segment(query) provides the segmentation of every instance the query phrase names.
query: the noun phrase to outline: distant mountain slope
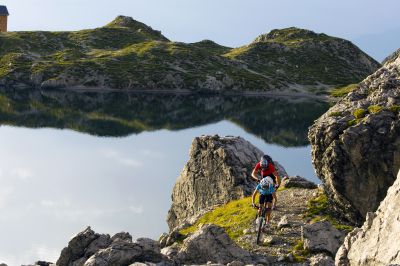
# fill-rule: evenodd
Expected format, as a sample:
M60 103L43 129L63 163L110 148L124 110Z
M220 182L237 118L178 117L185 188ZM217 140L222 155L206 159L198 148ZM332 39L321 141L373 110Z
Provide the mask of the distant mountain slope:
M379 64L348 41L309 31L293 28L272 31L268 34L260 36L250 45L234 49L222 46L208 40L189 44L170 41L159 32L144 24L129 17L119 16L112 22L101 28L71 32L9 32L0 34L0 86L22 88L31 87L52 88L84 86L91 87L119 89L150 90L158 89L174 90L178 89L224 91L235 91L252 90L267 91L286 90L304 93L315 92L317 88L324 88L358 82L378 68Z
M350 84L356 80L361 80L365 77L365 73L370 73L380 65L376 61L347 40L331 37L325 34L318 34L311 31L291 27L281 30L274 30L267 34L262 35L258 37L249 45L232 50L228 55L229 57L241 60L249 64L255 70L268 76L274 77L279 80L285 79L288 83L303 84L313 84L316 82L320 82L324 84Z

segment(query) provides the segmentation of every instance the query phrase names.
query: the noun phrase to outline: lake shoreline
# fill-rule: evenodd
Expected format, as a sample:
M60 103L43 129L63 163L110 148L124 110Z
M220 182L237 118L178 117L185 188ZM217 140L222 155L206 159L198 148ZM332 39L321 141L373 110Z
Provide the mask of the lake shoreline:
M210 96L232 96L255 97L297 98L295 100L309 99L326 102L330 102L334 100L330 95L320 95L304 92L293 92L285 90L281 91L253 91L249 90L239 91L232 91L222 90L223 91L206 90L173 89L152 89L148 90L136 89L115 89L107 87L96 87L76 86L61 88L20 88L0 86L0 91L5 92L12 90L24 91L25 90L34 90L47 91L78 92L86 93L90 92L97 93L121 93L144 94L177 95L197 95L201 96L205 95Z

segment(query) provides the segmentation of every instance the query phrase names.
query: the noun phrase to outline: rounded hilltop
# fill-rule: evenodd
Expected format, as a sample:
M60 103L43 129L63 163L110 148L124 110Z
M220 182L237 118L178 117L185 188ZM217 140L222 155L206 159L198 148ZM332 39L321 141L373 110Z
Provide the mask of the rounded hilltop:
M313 40L333 38L323 33L319 34L312 31L311 30L303 29L295 27L288 27L290 28L278 29L274 29L269 32L270 33L263 34L257 37L253 42L253 43L258 42L277 42L292 41L297 39L308 40L306 39L311 39Z
M126 28L140 32L143 32L154 35L158 37L162 37L165 41L169 40L163 36L160 31L152 29L151 27L143 23L136 20L129 16L118 15L113 21L112 21L105 26L105 28L122 28L120 27Z

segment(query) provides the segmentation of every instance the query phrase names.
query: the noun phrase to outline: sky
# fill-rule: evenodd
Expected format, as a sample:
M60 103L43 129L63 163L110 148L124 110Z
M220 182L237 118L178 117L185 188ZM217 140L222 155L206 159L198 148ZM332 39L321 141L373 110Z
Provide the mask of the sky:
M168 38L174 41L193 42L205 39L210 39L220 44L232 47L237 47L249 43L259 35L268 32L272 29L294 26L308 29L351 40L361 48L379 61L400 47L400 22L398 18L400 7L400 1L396 0L335 0L278 0L169 0L115 0L111 1L95 0L0 0L0 5L7 5L10 13L9 26L9 31L34 30L75 30L98 27L106 24L118 15L130 16L162 32Z

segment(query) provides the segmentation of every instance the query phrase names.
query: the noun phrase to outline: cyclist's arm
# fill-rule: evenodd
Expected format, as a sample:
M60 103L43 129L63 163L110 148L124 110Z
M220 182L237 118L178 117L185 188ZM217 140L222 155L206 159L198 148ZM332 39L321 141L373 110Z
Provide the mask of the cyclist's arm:
M273 174L276 178L276 182L279 187L281 183L281 179L279 175L276 170L275 170Z
M253 170L251 175L252 177L255 181L259 181L258 176L257 178L257 173L258 171L255 167L254 170Z

